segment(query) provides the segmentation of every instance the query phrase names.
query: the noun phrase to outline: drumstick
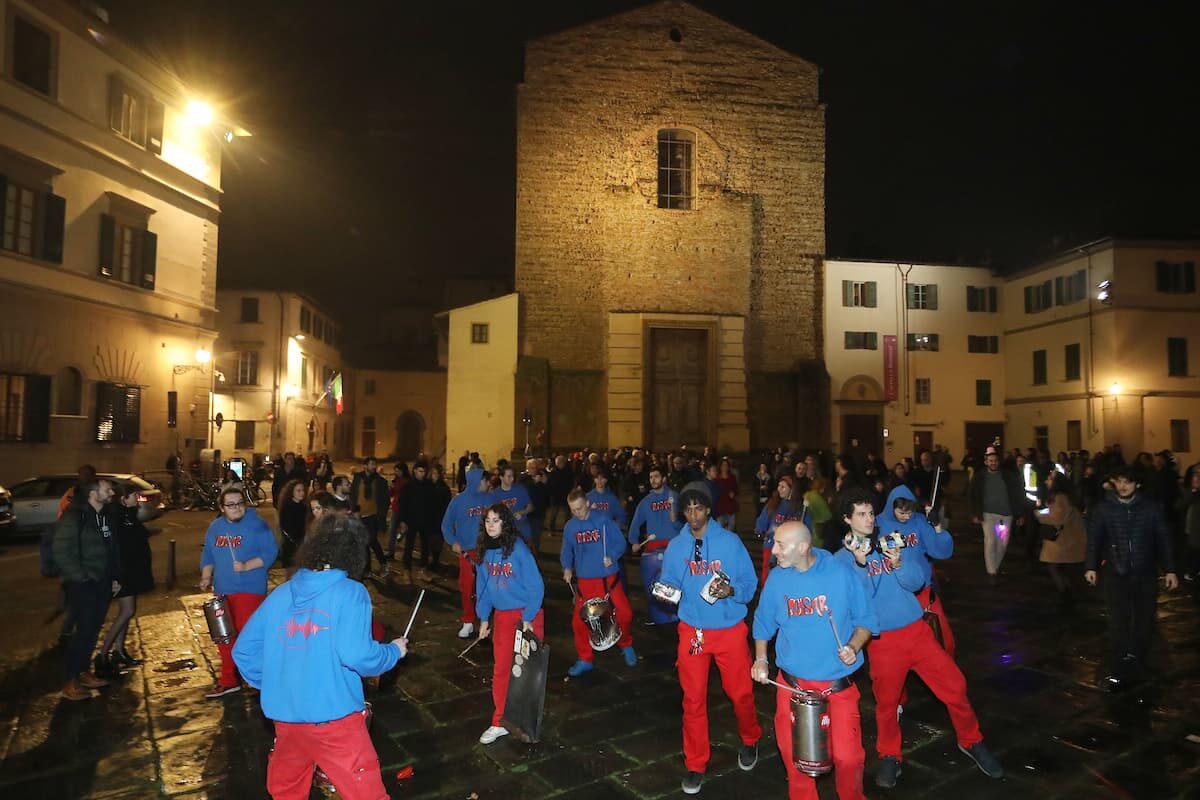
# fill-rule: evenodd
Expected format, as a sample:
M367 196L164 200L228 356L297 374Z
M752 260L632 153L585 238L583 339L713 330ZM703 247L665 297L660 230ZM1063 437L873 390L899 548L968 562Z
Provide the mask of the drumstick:
M829 622L839 650L841 649L842 645L832 610L827 607L826 610Z
M788 690L795 694L803 694L803 691L798 689L795 687L782 683L776 681L769 678L767 680L768 683Z
M459 658L464 658L465 654L478 644L479 642L483 640L481 636L480 638L477 638L461 652L458 655Z
M408 636L426 591L425 589L421 589L417 600L403 635L406 640Z
M940 466L935 469L935 478L932 490L931 492L930 503L931 508L936 508L936 499L940 478L941 468Z

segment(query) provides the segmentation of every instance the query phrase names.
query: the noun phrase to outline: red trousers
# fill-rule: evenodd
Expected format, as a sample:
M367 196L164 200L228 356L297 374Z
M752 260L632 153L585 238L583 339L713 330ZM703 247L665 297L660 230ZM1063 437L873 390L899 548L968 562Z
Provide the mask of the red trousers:
M615 611L617 623L622 631L617 643L620 648L632 646L632 610L626 594L615 574L604 578L577 578L578 590L572 617L572 625L576 650L579 660L591 662L594 654L591 646L588 627L582 620L579 612L585 600L608 595Z
M852 684L848 688L828 696L830 721L830 751L834 766L834 776L839 800L864 800L863 783L865 752L862 745L861 722L859 707L860 694L856 685ZM783 688L777 688L776 697L775 730L778 745L787 775L789 800L817 800L818 794L814 778L796 769L792 757L793 715L791 708L792 693ZM829 687L830 681L801 681L795 683L799 688L821 691ZM781 683L787 683L781 672L775 679Z
M931 590L928 585L916 594L922 608L931 610L939 617L945 650L953 658L955 654L955 640L943 606L940 594L936 595L931 606L929 598Z
M249 593L236 593L226 595L232 615L235 631L240 631L265 599L265 595ZM232 650L236 640L236 636L227 644L217 646L221 659L221 669L218 683L222 686L227 687L239 685L241 680L232 655Z
M876 705L877 733L877 752L880 758L887 757L902 758L902 739L897 713L897 706L908 671L913 670L946 706L959 744L969 748L983 739L975 713L967 698L965 677L949 654L938 644L927 624L918 619L903 628L884 632L870 646L869 665Z
M463 552L459 558L459 567L458 584L461 596L463 613L459 621L473 624L476 618L474 598L475 586L475 565L472 560L474 550Z
M740 739L744 745L751 745L758 741L762 732L757 720L750 674L751 664L747 628L744 622L722 629L703 629L703 645L699 653L691 654L691 642L697 630L680 619L678 626L677 670L683 694L683 749L687 771L705 773L710 754L707 695L711 662L716 661L723 689L732 703Z
M510 680L516 630L521 625L523 609L495 610L493 619L491 635L493 646L494 662L492 692L494 707L491 725L500 727L505 707L508 685ZM540 639L544 639L544 612L540 609L532 624L534 634Z
M297 723L275 722L275 746L268 763L267 788L272 800L308 800L312 787L313 767L319 765L337 789L338 796L347 800L389 800L383 784L379 760L370 738L363 713L355 712L340 719L325 723Z

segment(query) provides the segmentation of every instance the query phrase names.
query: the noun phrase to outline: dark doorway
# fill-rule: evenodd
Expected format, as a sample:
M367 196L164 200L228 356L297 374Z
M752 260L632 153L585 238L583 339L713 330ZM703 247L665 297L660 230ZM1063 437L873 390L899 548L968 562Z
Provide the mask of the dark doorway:
M425 423L421 414L413 410L407 410L396 420L396 428L397 438L395 452L399 459L407 461L415 460L422 451L423 447L423 435L425 427Z
M375 416L364 416L363 421L361 435L361 440L362 458L375 457Z
M881 417L875 414L844 414L842 418L842 450L852 458L856 466L861 466L865 461L868 453L873 452L878 456L882 453L882 442Z
M1000 447L1003 440L1004 426L1002 422L965 422L965 448L971 451L977 458L981 458L987 447L995 445Z
M650 332L649 365L649 415L650 445L657 450L675 449L685 444L693 447L708 444L708 335L707 330L695 329L651 328Z
M919 463L919 456L922 451L927 450L932 452L933 446L933 431L914 431L914 444L913 457L914 463Z

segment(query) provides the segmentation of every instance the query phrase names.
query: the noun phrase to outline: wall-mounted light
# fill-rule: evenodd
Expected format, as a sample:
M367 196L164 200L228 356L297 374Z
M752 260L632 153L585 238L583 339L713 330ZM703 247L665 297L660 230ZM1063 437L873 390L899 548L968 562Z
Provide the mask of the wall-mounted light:
M201 364L205 364L211 361L212 356L212 352L202 346L195 351L194 358L196 363Z
M297 341L304 341L306 338L305 334L299 333L292 337Z
M213 108L208 104L202 101L197 100L193 100L188 103L185 113L189 121L198 126L206 126L212 123L214 116Z
M1121 384L1117 381L1113 381L1110 387L1110 395L1116 396L1120 395L1122 389Z
M1096 298L1100 303L1108 304L1111 300L1111 282L1108 280L1099 281Z
M295 384L287 384L284 389L284 395L286 399L293 399L299 395L300 391L299 387Z

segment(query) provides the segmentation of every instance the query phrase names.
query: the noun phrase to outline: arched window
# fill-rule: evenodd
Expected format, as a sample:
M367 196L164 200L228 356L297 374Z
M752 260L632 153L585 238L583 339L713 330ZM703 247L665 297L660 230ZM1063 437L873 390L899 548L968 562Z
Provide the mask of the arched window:
M691 131L676 129L660 129L658 135L658 208L689 210L693 207L693 176L694 166L695 136Z
M79 370L70 366L61 369L56 376L55 383L56 398L55 403L55 415L80 416L82 412L82 395L83 383L82 376Z

